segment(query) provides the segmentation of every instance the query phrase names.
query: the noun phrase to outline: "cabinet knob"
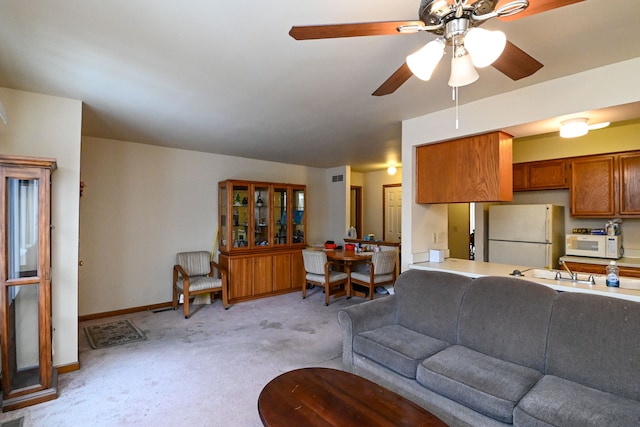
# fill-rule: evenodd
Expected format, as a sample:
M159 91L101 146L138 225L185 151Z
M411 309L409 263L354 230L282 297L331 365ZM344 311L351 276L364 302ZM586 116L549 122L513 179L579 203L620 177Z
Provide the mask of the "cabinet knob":
M78 264L81 268L84 264L84 261L83 260L79 260Z

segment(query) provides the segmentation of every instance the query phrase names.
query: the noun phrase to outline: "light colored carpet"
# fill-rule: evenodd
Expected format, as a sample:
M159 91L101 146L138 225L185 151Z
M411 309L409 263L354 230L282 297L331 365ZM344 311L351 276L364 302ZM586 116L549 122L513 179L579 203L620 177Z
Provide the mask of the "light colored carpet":
M332 300L328 307L324 306L324 296L318 288L308 291L307 299L302 300L300 292L238 304L225 311L218 299L213 305L202 305L188 320L183 318L182 311L145 312L81 323L79 334L81 370L59 376L60 397L53 401L6 413L0 415L0 422L24 416L24 426L156 426L219 426L250 427L262 425L257 412L257 398L264 385L281 373L301 367L315 366L341 368L342 337L336 314L342 308L365 302L362 298ZM81 328L88 326L126 318L130 318L146 336L147 340L103 349L91 349Z

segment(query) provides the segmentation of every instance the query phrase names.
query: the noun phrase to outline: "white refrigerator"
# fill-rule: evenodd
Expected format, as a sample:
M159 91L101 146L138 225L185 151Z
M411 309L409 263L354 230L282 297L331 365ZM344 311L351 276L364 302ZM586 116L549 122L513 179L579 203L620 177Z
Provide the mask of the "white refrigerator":
M489 209L488 244L488 255L489 262L541 268L558 268L560 256L564 256L564 207L550 204L531 204L527 205L491 205Z

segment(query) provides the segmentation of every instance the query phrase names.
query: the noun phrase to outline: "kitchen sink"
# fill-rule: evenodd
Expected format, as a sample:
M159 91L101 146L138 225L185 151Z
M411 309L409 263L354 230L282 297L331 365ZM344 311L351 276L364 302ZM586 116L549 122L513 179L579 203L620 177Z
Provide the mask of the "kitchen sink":
M561 270L533 269L527 275L534 278L553 280L558 280L556 274L560 272L560 281L565 282L570 282L582 284L590 284L590 278L593 277L595 285L606 286L606 279L605 275L584 273L577 272L577 281L571 278L568 272ZM640 279L621 277L620 280L620 288L629 289L640 290Z

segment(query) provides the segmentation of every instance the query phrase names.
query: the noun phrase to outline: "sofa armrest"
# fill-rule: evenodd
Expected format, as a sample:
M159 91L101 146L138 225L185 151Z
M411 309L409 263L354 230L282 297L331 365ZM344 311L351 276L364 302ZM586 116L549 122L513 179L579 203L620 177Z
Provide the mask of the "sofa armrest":
M389 296L376 300L359 304L340 311L338 314L338 321L342 328L343 338L343 362L344 366L347 370L352 371L353 365L353 340L355 336L361 332L379 328L396 322L396 295L389 295Z

